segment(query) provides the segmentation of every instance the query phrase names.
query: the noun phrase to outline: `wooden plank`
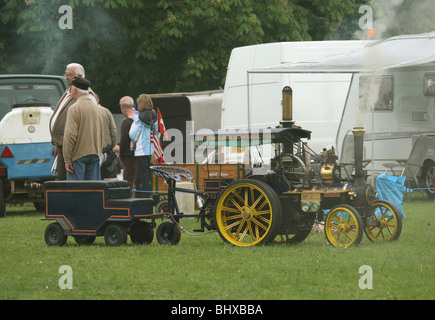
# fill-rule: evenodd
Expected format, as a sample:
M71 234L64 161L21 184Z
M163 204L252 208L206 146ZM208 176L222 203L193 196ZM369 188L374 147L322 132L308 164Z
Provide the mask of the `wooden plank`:
M209 178L228 178L232 179L237 180L243 177L243 164L174 164L165 164L164 166L185 168L191 171L193 175L192 181L194 185L197 190L204 190L204 179ZM166 179L161 178L156 176L152 174L152 188L153 192L158 193L167 192L167 186ZM180 180L183 181L190 181L185 179Z

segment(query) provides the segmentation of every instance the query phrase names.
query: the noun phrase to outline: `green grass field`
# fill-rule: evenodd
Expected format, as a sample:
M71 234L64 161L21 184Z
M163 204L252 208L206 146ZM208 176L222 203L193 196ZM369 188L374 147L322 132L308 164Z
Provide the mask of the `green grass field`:
M421 197L404 203L404 208L407 218L403 220L402 234L398 241L380 244L372 243L365 237L359 246L345 249L328 246L324 233L313 233L299 246L275 245L246 248L234 247L224 243L217 233L194 237L183 233L180 243L175 246L160 246L155 239L151 245L135 245L129 240L127 245L120 247L107 247L100 236L92 246L78 246L71 237L64 247L48 247L44 241L44 231L49 222L41 220L43 214L36 212L31 205L9 208L7 217L0 220L0 299L131 299L164 300L256 300L319 299L419 299L432 300L435 296L435 258L434 254L435 204ZM64 275L58 271L63 264L72 267L73 289L59 289L59 279ZM373 271L373 289L360 289L359 282L364 273L359 273L359 267L369 265ZM198 226L194 220L185 219L180 222L189 232Z

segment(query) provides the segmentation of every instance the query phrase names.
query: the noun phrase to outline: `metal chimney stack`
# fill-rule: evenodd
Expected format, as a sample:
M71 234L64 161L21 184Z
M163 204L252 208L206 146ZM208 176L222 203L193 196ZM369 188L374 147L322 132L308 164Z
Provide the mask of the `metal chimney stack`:
M363 151L364 141L365 129L362 127L356 127L352 130L354 137L354 146L355 168L355 178L365 178L365 173L363 169Z
M293 108L292 104L293 102L292 95L292 91L291 87L287 86L283 88L282 93L282 121L279 123L284 127L290 127L294 125L293 118L292 110Z

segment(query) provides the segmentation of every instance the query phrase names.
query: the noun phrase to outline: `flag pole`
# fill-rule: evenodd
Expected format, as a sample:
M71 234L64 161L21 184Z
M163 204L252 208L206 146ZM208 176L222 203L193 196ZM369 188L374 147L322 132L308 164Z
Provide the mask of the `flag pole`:
M151 158L151 163L152 165L153 158L153 154L151 153L152 145L152 136L153 132L152 134L153 126L152 117L152 113L150 113L150 142L149 140L150 144L149 151Z

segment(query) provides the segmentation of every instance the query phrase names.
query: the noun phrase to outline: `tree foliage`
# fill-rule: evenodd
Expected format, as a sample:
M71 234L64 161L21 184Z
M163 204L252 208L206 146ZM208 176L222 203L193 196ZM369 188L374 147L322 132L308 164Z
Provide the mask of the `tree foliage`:
M151 93L193 91L216 89L224 85L226 69L231 51L234 47L262 43L284 41L321 40L327 37L340 38L340 28L344 21L352 21L353 25L357 25L359 4L367 1L349 0L135 0L71 0L67 3L73 10L73 29L60 29L58 22L62 15L58 8L65 4L64 0L5 0L0 3L0 73L37 73L62 74L69 62L79 62L86 68L86 77L93 83L92 87L100 94L103 104L117 111L119 98L125 95L136 97L141 93Z

